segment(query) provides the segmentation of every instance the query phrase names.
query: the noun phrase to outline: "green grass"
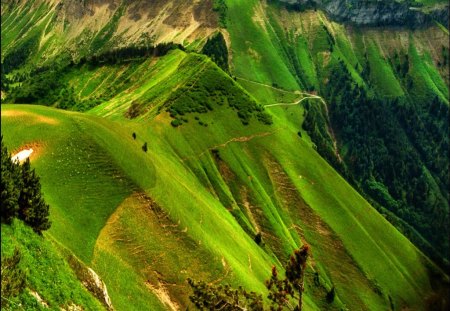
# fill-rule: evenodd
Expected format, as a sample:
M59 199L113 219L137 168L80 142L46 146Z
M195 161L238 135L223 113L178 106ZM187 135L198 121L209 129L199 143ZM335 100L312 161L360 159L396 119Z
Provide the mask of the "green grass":
M375 90L377 91L378 95L388 97L399 97L404 95L404 91L402 90L401 86L395 76L392 69L389 65L386 59L381 56L379 49L373 42L368 44L367 51L368 62L370 67L370 80L374 85Z
M66 308L72 305L76 305L84 309L93 310L105 310L105 308L85 289L76 276L59 251L59 246L46 234L42 237L34 233L32 229L24 225L21 221L15 220L12 225L1 225L1 252L2 258L11 256L15 248L19 249L21 256L20 266L26 274L27 286L21 296L12 299L10 306L11 310L47 310L31 296L30 291L37 292L42 299L46 302L51 310L59 310L61 306Z
M247 78L254 78L255 81L266 83L270 83L274 82L289 89L297 89L298 85L285 63L283 63L283 52L279 45L273 37L273 33L266 33L261 27L252 20L254 9L258 2L253 0L244 2L236 0L226 0L228 8L227 15L228 19L227 24L227 29L230 33L232 45L231 46L233 56L234 72L236 76ZM266 23L267 28L271 25Z
M53 226L49 233L86 263L92 265L111 287L112 303L124 307L126 294L136 298L139 305L149 303L157 309L162 305L150 291L139 289L147 279L156 284L155 270L162 274L164 280L185 286L183 279L189 276L203 276L211 280L218 279L228 271L225 281L264 293L263 281L268 278L271 264L282 264L291 251L302 243L294 224L300 225L313 245L314 262L327 263L320 271L321 277L338 288L338 297L344 304L374 309L386 304L388 294L399 304L403 301L410 301L411 305L420 304L418 291L429 292L428 277L423 263L424 257L397 231L369 205L312 149L307 137L302 139L297 136L302 118L302 110L298 106L269 108L274 120L272 127L255 122L246 127L236 118L230 118L230 109L220 106L209 113L199 115L202 121L210 125L206 128L193 121L194 114L181 128L172 128L168 114L163 112L150 123L145 119L130 121L125 119L122 113L111 111L109 116L113 121L83 114L66 112L44 107L2 105L2 132L10 149L14 150L25 144L38 143L37 158L31 162L41 176L46 199L50 203ZM336 274L331 262L339 262L339 252L329 251L330 244L315 244L318 227L307 227L308 220L295 217L295 200L279 187L286 182L307 202L307 211L317 214L333 233L335 243L340 243L348 254L347 268L360 280L352 283ZM145 192L162 210L166 222L162 229L156 215L141 214L139 202L133 207L128 203L133 192ZM309 309L317 309L325 294L319 287L306 292ZM188 291L167 287L171 297L184 305L187 301ZM261 249L252 241L255 231L263 231L265 246ZM194 242L196 251L186 258L184 247ZM218 149L222 162L213 159L209 148ZM382 287L382 297L374 292L372 282ZM155 266L158 256L166 256L165 264ZM136 290L122 291L129 281ZM187 272L182 275L174 273L184 265ZM150 149L145 153L140 149L145 141ZM172 226L180 229L174 233L163 229ZM279 179L279 168L284 171L285 181ZM123 275L124 280L114 281L117 274ZM138 135L135 142L131 136L132 131ZM159 240L160 245L150 245Z
M413 82L414 87L411 92L420 100L428 100L434 96L439 96L443 101L448 103L449 97L448 88L434 65L429 54L419 55L418 51L413 42L411 42L409 50L410 66L409 74Z
M77 108L90 110L84 114L36 106L2 105L2 132L9 149L15 151L26 145L36 147L36 155L31 161L41 178L45 197L50 206L53 225L47 235L66 247L85 263L95 269L107 284L113 304L117 310L163 309L168 307L147 284L157 288L162 284L173 302L185 307L188 303L189 291L185 281L187 277L229 283L266 294L264 282L269 276L272 264L282 267L291 251L306 242L312 245L312 256L307 273L305 310L340 309L385 310L391 296L396 308L425 309L423 296L432 293L428 268L433 267L417 249L378 213L337 173L317 154L309 137L301 128L304 116L303 106L269 107L265 109L274 118L272 126L252 121L246 127L229 106L212 103L212 110L207 113L190 111L182 116L188 121L176 129L170 125L172 119L166 109L178 99L172 96L185 94L198 103L208 92L197 92L193 86L210 87L202 78L201 73L214 72L209 78L230 83L230 79L204 57L175 50L165 56L132 63L93 68L86 65L68 71L63 79L86 104ZM361 36L352 43L339 27L333 52L329 53L330 41L321 21L311 36L302 29L297 33L284 29L276 18L263 16L262 26L253 18L259 2L227 0L227 29L230 35L234 75L251 81L236 79L240 85L232 83L233 91L216 96L216 100L230 101L233 97L252 98L265 105L281 102L294 102L298 95L269 87L274 83L287 90L298 90L300 86L294 65L286 54L293 47L299 65L306 75L302 79L315 86L326 82L326 66L342 58L357 83L364 85L357 66L366 48L372 70L370 80L380 95L401 96L404 92L374 41L366 47ZM417 57L417 71L426 78L426 87L443 93L443 85L429 59ZM132 102L138 104L142 113L131 120L125 117ZM338 292L335 303L328 305L324 297L333 284ZM315 270L319 273L323 287L314 286L312 280ZM264 245L259 246L252 240L257 232L262 232ZM96 100L102 103L92 109L88 102ZM140 148L145 142L149 145L146 153ZM3 22L9 25L12 19L8 16ZM113 28L103 31L107 37ZM289 46L281 44L287 37Z

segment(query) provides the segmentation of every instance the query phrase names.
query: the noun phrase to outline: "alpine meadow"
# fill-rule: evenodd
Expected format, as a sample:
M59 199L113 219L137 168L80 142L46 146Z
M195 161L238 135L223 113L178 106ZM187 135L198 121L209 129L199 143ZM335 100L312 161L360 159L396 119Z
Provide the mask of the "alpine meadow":
M394 310L444 311L450 309L449 130L449 2L444 0L1 0L1 310L106 310L110 311L207 310L229 311Z

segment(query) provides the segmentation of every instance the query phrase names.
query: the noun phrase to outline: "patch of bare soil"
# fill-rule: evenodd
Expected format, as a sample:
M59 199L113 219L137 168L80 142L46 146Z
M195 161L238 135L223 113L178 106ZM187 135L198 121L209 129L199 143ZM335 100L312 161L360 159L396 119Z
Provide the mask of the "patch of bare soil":
M170 308L170 310L176 311L180 309L178 304L172 300L168 291L166 287L161 283L157 285L152 285L148 280L145 284L158 298L163 304Z
M32 118L32 122L35 123L43 123L51 125L55 125L59 123L59 121L53 118L48 117L29 112L20 111L14 110L3 110L1 114L2 117L12 118L23 117Z
M100 233L95 247L93 263L95 268L96 258L100 252L107 252L119 257L131 267L143 278L143 283L169 310L179 310L181 306L189 306L189 299L190 289L186 281L188 277L211 282L223 276L228 276L228 265L223 266L221 259L214 257L195 240L190 235L189 227L184 226L166 211L156 202L144 192L136 192L123 201L111 216ZM147 233L143 235L136 234L141 231Z

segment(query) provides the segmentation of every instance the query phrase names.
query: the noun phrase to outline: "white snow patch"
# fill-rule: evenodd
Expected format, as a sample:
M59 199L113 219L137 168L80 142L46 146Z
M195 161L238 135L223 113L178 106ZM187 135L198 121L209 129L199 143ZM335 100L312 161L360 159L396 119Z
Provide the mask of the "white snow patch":
M11 158L13 162L19 161L17 162L22 162L28 158L29 158L32 153L33 153L33 149L31 147L30 149L26 149L21 151L16 154Z

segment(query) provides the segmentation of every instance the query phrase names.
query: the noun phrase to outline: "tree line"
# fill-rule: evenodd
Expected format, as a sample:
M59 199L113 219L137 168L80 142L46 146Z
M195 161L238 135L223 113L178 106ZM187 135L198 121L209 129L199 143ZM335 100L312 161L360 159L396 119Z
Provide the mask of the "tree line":
M118 48L106 51L102 53L89 56L82 57L77 63L73 62L70 64L74 65L76 64L78 65L89 64L94 66L104 64L113 65L113 64L130 62L137 59L151 57L160 57L165 55L172 50L178 49L185 50L181 44L176 44L172 42L168 42L166 43L161 43L154 46L153 45L143 46L131 46Z

